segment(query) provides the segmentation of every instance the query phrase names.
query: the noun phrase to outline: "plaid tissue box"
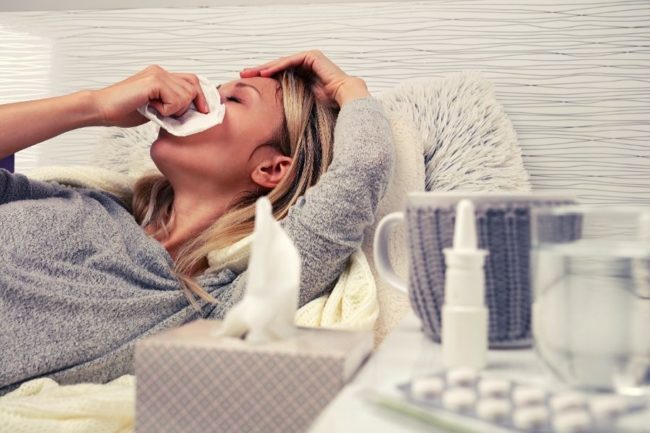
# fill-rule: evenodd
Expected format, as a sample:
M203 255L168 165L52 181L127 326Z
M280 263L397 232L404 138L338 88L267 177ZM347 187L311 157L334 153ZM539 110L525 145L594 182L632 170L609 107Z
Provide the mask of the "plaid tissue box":
M372 349L372 332L300 328L293 338L253 346L238 338L212 336L212 332L221 325L221 321L200 319L141 340L136 344L135 359L136 385L136 433L230 432L243 433L261 432L268 433L304 432L320 412L336 395L361 365Z

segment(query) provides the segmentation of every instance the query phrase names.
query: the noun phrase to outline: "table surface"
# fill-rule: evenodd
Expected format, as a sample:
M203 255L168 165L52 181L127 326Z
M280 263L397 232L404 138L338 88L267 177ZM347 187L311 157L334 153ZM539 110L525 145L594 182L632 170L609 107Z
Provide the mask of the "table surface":
M325 409L310 427L309 433L321 433L370 432L377 433L400 432L440 432L444 431L423 422L399 413L378 406L369 402L362 396L366 390L378 391L385 395L397 397L401 395L395 386L409 381L413 378L437 372L442 370L441 346L427 338L421 330L419 319L411 312L398 325L353 379ZM538 359L533 349L517 349L515 350L489 350L488 355L488 365L482 374L486 376L503 377L532 384L541 384L552 389L566 388L547 371ZM650 410L625 416L617 426L617 431L637 431L650 432ZM464 426L477 428L477 431L487 431L484 423L469 422ZM458 417L439 411L434 414L443 419L459 421ZM492 429L489 431L507 431L502 429Z

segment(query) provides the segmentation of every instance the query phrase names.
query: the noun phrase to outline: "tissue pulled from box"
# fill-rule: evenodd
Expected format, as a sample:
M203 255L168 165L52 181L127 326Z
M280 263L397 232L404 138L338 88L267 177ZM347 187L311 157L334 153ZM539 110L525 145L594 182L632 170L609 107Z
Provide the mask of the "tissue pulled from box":
M228 336L240 338L245 335L245 341L254 344L263 343L285 339L295 335L296 329L294 321L298 303L300 281L301 263L298 251L292 241L273 216L271 204L267 197L260 197L256 203L256 211L246 290L241 301L226 314L221 328L213 334L218 337Z
M226 106L221 103L221 98L217 89L207 78L197 75L202 90L206 99L209 109L209 113L202 113L197 110L196 106L192 103L190 107L183 115L178 117L166 116L162 115L148 103L136 110L145 117L157 124L171 134L177 136L186 136L198 133L206 130L221 123L225 115Z

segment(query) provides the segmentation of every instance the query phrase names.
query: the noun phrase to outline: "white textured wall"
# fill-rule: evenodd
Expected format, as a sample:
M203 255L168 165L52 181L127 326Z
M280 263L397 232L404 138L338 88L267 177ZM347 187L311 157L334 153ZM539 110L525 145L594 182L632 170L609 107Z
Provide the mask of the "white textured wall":
M23 0L0 0L0 11L76 10L93 9L110 9L167 7L181 8L186 7L206 7L243 5L294 4L316 3L314 4L348 3L372 0L136 0Z
M238 69L309 48L320 48L349 73L365 77L372 92L378 93L409 77L437 77L464 69L477 69L496 84L497 98L503 103L518 132L526 164L536 188L572 190L585 202L650 204L650 1L532 0L505 2L492 0L441 1L221 7L194 9L150 9L0 13L0 103L104 86L121 79L154 62L173 70L198 72L217 80L235 80ZM86 163L98 129L76 130L17 154L18 171L37 165Z

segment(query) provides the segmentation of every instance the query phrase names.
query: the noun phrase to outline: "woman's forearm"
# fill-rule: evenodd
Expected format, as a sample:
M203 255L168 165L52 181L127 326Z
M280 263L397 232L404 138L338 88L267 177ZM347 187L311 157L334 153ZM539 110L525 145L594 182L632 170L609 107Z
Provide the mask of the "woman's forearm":
M97 124L97 118L92 91L85 90L66 95L37 100L0 105L0 159L35 144L74 129Z
M98 108L97 92L89 90L84 90L66 95L30 101L0 105L0 159L43 141L68 131L83 127L104 124L102 110ZM135 96L143 96L145 101L150 92L146 86L133 80L141 77L157 89L161 84L151 80L151 74L162 74L157 68L148 68L141 73L116 85L129 86L135 86L142 95L131 95L132 92L122 91L120 96L132 104L143 104ZM341 87L335 96L336 103L341 107L353 100L369 96L365 81L357 77L351 77ZM125 120L131 126L140 123L144 120L140 115L137 121L130 119ZM135 110L129 106L120 110L128 114ZM193 94L187 97L194 98Z
M148 120L136 110L148 102L165 116L182 116L192 103L207 113L207 103L196 74L172 73L157 65L151 65L139 72L117 83L99 90L84 90L63 96L4 105L0 105L0 158L1 158L68 131L87 126L107 126L134 127L144 123Z

